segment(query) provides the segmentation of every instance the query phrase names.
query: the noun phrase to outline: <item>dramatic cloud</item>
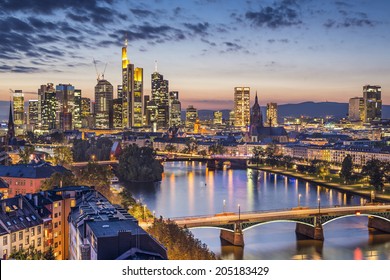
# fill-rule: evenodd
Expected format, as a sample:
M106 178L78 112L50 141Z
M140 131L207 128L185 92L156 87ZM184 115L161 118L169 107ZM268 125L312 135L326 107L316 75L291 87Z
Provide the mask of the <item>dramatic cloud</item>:
M327 28L340 28L359 27L373 27L378 23L371 20L364 18L346 18L339 22L330 19L325 22L324 25Z
M256 12L251 11L246 13L245 16L251 23L255 27L266 27L270 28L275 29L283 27L293 26L303 24L299 16L299 7L295 0L283 0L282 2L278 2L271 6L264 7L260 11Z
M11 72L16 73L27 73L40 72L44 72L39 68L33 67L15 66L4 65L0 65L0 73L7 73Z
M130 9L131 12L136 16L140 18L144 18L150 16L154 16L156 15L152 12L148 10L140 9Z
M205 22L205 23L192 24L190 23L186 23L183 25L194 33L194 34L203 36L208 35L207 31L209 27L209 23Z
M226 52L235 52L240 50L244 48L243 47L235 43L231 42L225 42L223 43L226 47Z

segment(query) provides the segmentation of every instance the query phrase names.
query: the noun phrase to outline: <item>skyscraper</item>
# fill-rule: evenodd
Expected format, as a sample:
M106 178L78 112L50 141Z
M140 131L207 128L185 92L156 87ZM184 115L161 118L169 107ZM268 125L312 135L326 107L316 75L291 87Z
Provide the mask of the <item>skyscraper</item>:
M122 98L115 98L117 99L113 99L113 128L115 129L119 129L123 128L123 119L122 121L123 114L122 109L123 103Z
M194 128L194 123L195 125L197 118L198 120L198 113L197 109L192 106L194 105L189 105L187 109L186 110L186 116L185 127L189 130L193 130Z
M169 99L168 95L169 89L169 84L168 80L164 80L163 75L157 72L157 65L155 71L151 76L152 99L157 107L157 115L156 119L157 123L157 129L161 129L168 128L169 124Z
M58 128L62 130L72 130L73 128L72 120L73 120L72 114L73 114L75 106L75 98L74 94L75 88L70 84L60 84L56 86L56 100L58 105L57 108L58 109L57 114L57 120Z
M179 100L179 92L177 91L172 91L170 92L169 93L169 125L170 127L175 126L179 126L181 123L181 103Z
M56 99L56 91L52 83L48 83L47 85L41 85L40 89L38 89L39 104L41 109L39 115L40 116L41 128L44 130L51 130L56 128L56 119L57 107L58 105Z
M95 124L96 128L103 129L107 129L112 128L113 106L113 88L112 84L107 81L108 80L100 79L95 87Z
M38 100L29 100L28 105L28 114L27 123L34 126L38 124L38 112L39 108L38 104Z
M277 103L267 103L267 108L266 112L267 120L267 126L271 127L275 127L278 126L278 118L277 107Z
M365 123L369 123L373 121L377 121L381 120L382 116L382 108L381 91L381 87L377 86L365 85L363 88L364 110L364 115L363 113Z
M13 94L13 109L14 123L16 126L20 126L24 124L24 95L22 91L23 90L15 90L15 92Z
M216 125L222 125L222 116L223 116L221 111L215 111L213 114L213 124Z
M363 121L364 119L364 99L361 97L353 97L355 98L350 98L349 103L348 119L351 121Z
M82 128L86 128L90 127L91 119L92 119L91 114L91 102L90 98L81 97L81 124Z
M79 129L82 127L81 118L81 99L82 94L80 89L75 89L74 92L74 105L72 115L72 120L73 128L75 129Z
M250 121L250 88L248 87L235 87L234 96L234 107L235 121L234 126L244 128L249 125Z
M143 123L143 68L134 68L134 64L131 64L127 57L127 39L125 45L122 49L122 97L123 103L122 107L123 117L123 127L142 127Z

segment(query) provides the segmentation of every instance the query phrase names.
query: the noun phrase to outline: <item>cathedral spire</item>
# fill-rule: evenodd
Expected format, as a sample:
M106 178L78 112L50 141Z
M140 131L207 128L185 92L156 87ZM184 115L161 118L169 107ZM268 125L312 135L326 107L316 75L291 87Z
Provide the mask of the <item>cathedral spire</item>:
M14 137L15 139L15 131L13 118L12 107L12 103L10 100L9 115L8 125L7 138L7 142L8 146L12 141Z

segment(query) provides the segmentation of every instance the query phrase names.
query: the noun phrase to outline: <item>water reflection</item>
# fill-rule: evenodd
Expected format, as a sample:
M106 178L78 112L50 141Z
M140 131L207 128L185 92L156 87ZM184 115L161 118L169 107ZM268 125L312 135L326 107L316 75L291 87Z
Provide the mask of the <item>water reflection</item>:
M143 201L152 209L156 210L156 216L175 217L215 214L224 211L237 212L237 204L241 204L241 211L248 211L282 209L296 207L298 203L298 195L302 194L300 201L301 206L317 207L319 197L321 201L321 207L340 205L359 205L366 201L359 197L332 190L293 178L265 172L242 170L208 170L203 164L195 163L172 162L164 164L165 176L161 184L130 184L126 186L135 196ZM245 248L227 245L221 242L218 229L196 229L192 230L195 236L208 245L211 250L220 258L227 259L349 259L361 258L366 259L390 259L390 235L368 230L367 225L367 217L362 216L340 219L329 223L324 226L325 241L321 242L302 238L295 234L295 223L274 223L264 225L245 231Z

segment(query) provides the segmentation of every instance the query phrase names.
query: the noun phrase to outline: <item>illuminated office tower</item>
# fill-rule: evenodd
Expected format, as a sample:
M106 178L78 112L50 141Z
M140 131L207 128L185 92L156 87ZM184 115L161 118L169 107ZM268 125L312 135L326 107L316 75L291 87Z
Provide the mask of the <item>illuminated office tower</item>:
M186 116L185 127L189 130L193 130L195 124L197 119L198 119L198 113L197 109L192 106L194 105L189 105L187 109L186 110Z
M117 88L117 98L122 98L123 96L123 86L122 85L118 85Z
M95 87L95 127L99 129L107 129L112 128L112 124L113 106L112 102L113 98L113 88L112 84L107 81L108 80L100 79Z
M381 120L382 116L382 108L381 91L381 87L379 86L375 86L365 85L363 88L364 110L363 117L364 115L364 121L365 123L369 123L373 121L377 121Z
M149 126L148 119L148 114L147 107L148 103L150 100L150 96L148 95L144 95L143 100L143 113L144 111L143 118L143 125L145 126Z
M16 127L20 126L24 124L24 95L22 91L23 90L15 90L15 92L13 94L13 108L14 124Z
M38 89L38 95L39 99L40 111L38 118L38 120L40 115L41 129L49 131L56 128L57 122L56 123L57 110L57 106L58 106L56 98L56 91L52 83L48 83L47 85L41 85L40 89Z
M134 64L131 64L127 57L127 39L125 45L122 49L122 90L118 92L118 96L121 92L123 102L122 109L123 115L122 119L123 123L123 127L143 127L143 68L134 68Z
M91 115L91 100L90 98L82 97L81 100L81 116L83 117L87 117Z
M364 99L361 97L353 97L355 98L350 98L349 102L348 119L351 121L363 121L364 119Z
M213 114L213 124L216 125L222 125L222 112L220 111L215 111Z
M172 91L170 92L169 93L169 126L179 126L181 123L181 103L179 100L179 92L177 91Z
M234 109L235 119L234 126L243 128L249 125L250 121L250 88L248 87L235 87L234 96Z
M119 129L123 128L122 113L122 107L123 103L122 98L117 98L113 100L113 128L115 129Z
M82 97L81 96L82 94L80 89L75 89L74 92L74 104L72 115L72 120L73 128L75 129L79 129L82 127L81 116L81 101Z
M56 123L57 121L57 127L62 130L73 130L72 120L72 116L74 109L74 95L75 87L70 84L60 84L56 86L56 99L58 104L57 109L58 109L56 119L57 117Z
M38 100L29 100L28 105L28 113L27 122L28 124L36 126L38 123L38 117L39 113L38 112L39 108L38 104Z
M156 132L157 130L157 123L158 107L155 101L152 99L153 100L149 100L146 107L147 108L146 113L146 125L151 127L153 132Z
M229 112L229 124L230 126L234 126L235 122L235 111L233 110Z
M161 129L168 128L169 124L169 99L168 95L169 89L169 84L168 80L164 80L162 75L157 72L157 65L156 65L154 74L153 72L151 76L152 99L157 107L157 115L156 119L157 123L157 129Z
M142 127L143 125L143 74L143 70L144 69L136 67L134 73L134 80L133 93L131 96L132 113L131 118L132 127Z
M277 117L278 119L277 108L277 103L267 103L266 115L267 119L267 126L272 127L276 127L278 126L278 122Z

